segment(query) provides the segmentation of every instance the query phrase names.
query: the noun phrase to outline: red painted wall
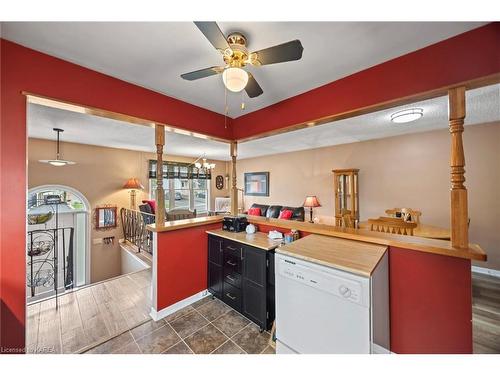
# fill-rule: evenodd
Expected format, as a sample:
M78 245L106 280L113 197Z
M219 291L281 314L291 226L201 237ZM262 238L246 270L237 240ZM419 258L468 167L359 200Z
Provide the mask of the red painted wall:
M334 115L451 85L500 72L500 23L495 22L416 51L354 74L294 97L285 100L255 112L239 117L233 121L235 140L328 116Z
M207 230L221 229L221 223L207 225L171 231L158 233L157 258L157 311L158 311L202 291L207 289L208 249L208 239Z
M231 129L224 129L224 117L215 113L119 80L1 39L0 38L1 61L1 132L0 146L1 162L0 179L1 203L0 277L1 320L0 345L5 348L24 348L25 300L25 237L26 165L26 101L21 92L26 91L58 99L126 114L224 138L232 138Z
M500 72L500 23L494 23L366 70L298 96L229 122L229 128L225 130L223 116L47 55L0 39L1 71L0 195L1 218L0 225L0 280L1 320L0 345L5 348L24 348L25 300L25 245L26 157L26 103L22 90L62 100L130 115L224 138L240 138L333 114L417 93L487 75Z
M389 254L390 278L390 299L391 351L398 353L472 353L472 327L471 264L468 260L391 247Z

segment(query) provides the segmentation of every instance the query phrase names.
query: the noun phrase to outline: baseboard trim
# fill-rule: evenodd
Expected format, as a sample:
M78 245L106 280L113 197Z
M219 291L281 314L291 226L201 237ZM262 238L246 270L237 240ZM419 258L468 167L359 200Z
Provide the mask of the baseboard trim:
M152 306L150 314L151 318L155 321L162 319L175 312L189 305L202 299L210 294L207 289L197 293L163 309L157 312Z
M488 275L500 278L500 270L497 270L486 268L476 266L472 266L472 272L474 272Z
M396 354L381 346L374 343L372 343L372 354Z

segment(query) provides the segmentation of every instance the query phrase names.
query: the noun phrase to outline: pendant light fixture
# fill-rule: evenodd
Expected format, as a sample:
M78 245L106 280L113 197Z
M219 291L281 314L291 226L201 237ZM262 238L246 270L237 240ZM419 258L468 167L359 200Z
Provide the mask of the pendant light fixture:
M64 160L60 158L60 134L65 130L58 128L53 128L53 130L57 133L56 154L56 158L51 160L39 160L39 162L43 163L47 163L57 167L62 166L68 165L72 165L76 164L75 162L71 161Z

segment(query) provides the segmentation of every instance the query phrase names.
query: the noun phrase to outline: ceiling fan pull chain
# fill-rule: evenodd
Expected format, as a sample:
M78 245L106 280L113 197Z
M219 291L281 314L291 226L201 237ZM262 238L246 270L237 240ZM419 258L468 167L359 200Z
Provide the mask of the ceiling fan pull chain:
M243 91L241 91L241 109L242 111L245 110L245 105Z
M225 129L227 129L227 119L228 113L227 96L227 89L224 85L225 103L224 116L225 116L224 120L225 125Z

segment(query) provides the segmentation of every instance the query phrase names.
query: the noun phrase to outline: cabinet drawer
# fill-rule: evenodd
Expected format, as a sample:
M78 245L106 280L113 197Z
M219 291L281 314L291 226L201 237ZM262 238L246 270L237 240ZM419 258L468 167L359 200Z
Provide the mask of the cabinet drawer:
M223 296L222 298L224 302L238 311L241 311L241 290L226 282L224 282L223 289Z
M228 283L240 289L241 287L241 274L240 274L236 272L232 272L228 269L225 269L224 272L224 282Z
M225 253L224 256L224 270L226 270L229 272L235 272L241 274L241 260L239 255L235 255L227 253Z
M224 240L223 246L224 248L224 252L232 255L241 257L242 253L242 244L235 242L227 240Z

